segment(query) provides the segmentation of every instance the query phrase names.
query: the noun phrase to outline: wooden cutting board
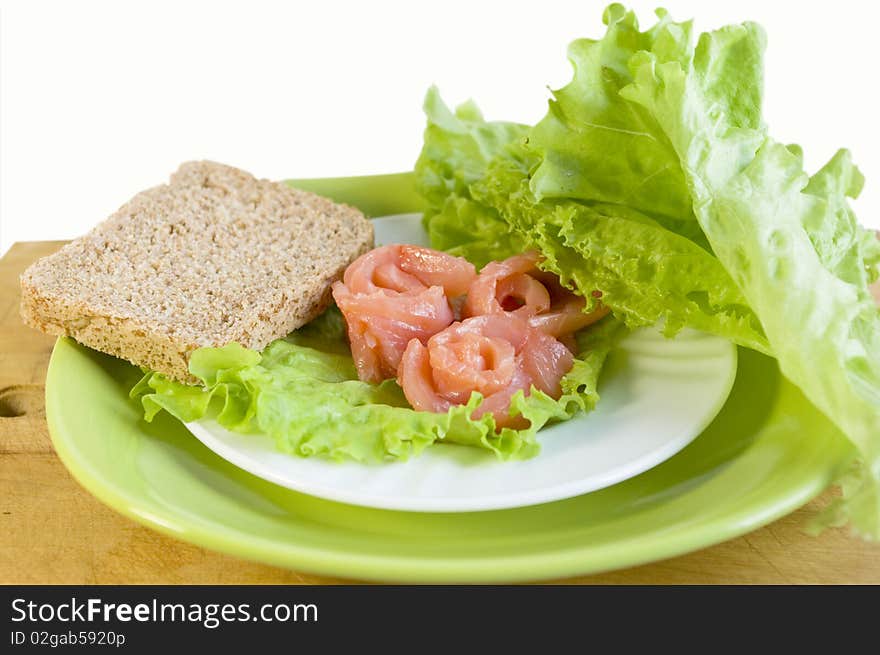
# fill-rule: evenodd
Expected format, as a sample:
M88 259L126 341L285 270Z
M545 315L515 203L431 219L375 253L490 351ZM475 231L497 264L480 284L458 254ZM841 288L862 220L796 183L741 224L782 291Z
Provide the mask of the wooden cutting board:
M19 274L33 261L58 249L63 242L16 243L0 262L0 584L111 584L336 583L345 581L267 566L208 551L158 534L115 513L90 496L72 479L52 449L45 420L43 382L54 339L27 328L19 320ZM828 493L798 512L741 538L674 559L621 571L557 581L563 583L601 584L828 583L880 583L880 546L855 539L842 529L830 530L815 539L801 532L807 514L829 501Z

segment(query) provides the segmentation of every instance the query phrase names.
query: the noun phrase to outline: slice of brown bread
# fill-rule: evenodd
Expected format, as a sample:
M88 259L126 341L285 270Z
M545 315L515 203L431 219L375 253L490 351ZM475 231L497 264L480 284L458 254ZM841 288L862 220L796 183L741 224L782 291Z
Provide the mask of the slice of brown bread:
M330 284L340 277L348 263L373 246L373 227L359 210L273 181L259 180L241 170L211 162L189 162L182 165L168 183L140 193L92 231L32 265L21 275L22 295L21 315L26 323L49 334L69 336L86 345L185 382L196 382L187 370L191 351L203 346L219 346L234 342L258 350L318 316L330 302Z

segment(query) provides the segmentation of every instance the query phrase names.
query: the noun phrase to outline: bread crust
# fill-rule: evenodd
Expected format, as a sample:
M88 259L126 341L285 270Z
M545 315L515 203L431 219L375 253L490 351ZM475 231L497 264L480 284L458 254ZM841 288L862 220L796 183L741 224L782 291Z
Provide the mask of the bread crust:
M234 341L256 351L317 317L330 303L330 287L351 261L373 247L373 227L359 210L277 182L259 180L239 169L206 161L184 163L168 183L140 193L92 231L30 266L21 276L23 322L48 334L69 336L83 344L190 384L198 382L188 371L189 356L202 346L221 346Z

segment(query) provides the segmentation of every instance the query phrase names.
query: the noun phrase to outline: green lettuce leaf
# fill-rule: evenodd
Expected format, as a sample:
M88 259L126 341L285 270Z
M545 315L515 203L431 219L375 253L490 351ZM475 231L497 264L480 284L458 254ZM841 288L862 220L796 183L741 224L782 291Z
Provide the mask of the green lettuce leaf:
M531 180L531 188L536 198L564 198L625 205L649 215L668 227L667 220L680 229L687 228L692 239L700 232L695 224L685 177L675 152L649 112L621 97L618 91L632 81L628 61L636 52L651 49L658 40L676 45L678 41L668 38L672 31L690 32L691 24L672 25L661 11L661 21L652 29L640 33L635 15L619 5L611 5L604 13L603 20L609 28L602 40L580 39L569 44L568 57L574 68L574 76L569 84L554 92L547 115L529 132L528 143L541 157Z
M573 201L537 201L530 191L528 177L514 167L497 160L485 178L471 186L474 197L495 208L529 247L536 249L546 257L541 267L558 275L563 283L588 299L587 311L595 301L591 292L600 290L602 302L630 327L649 326L663 320L665 333L670 337L686 326L727 338L736 343L766 353L769 349L762 327L737 286L717 258L698 244L668 229L636 210L619 205L600 204L589 206Z
M783 373L851 439L862 456L858 485L847 485L847 499L835 507L863 536L880 537L880 314L867 285L876 274L876 245L857 224L846 198L857 196L863 181L844 150L811 179L804 171L799 149L781 145L769 137L761 118L762 59L766 36L756 24L733 25L701 36L694 47L688 30L670 22L649 51L638 52L629 61L633 81L619 95L647 110L673 146L686 177L696 216L714 252L735 280L760 320Z
M492 207L472 201L469 186L484 176L490 161L500 156L527 164L530 153L522 146L529 127L515 123L486 121L473 101L462 104L453 112L442 100L437 89L433 87L427 92L424 107L428 122L424 135L424 144L415 166L416 190L426 199L428 207L424 214L424 223L433 247L467 258L479 268L493 260L504 259L523 250L523 243Z
M469 199L468 186L483 176L490 161L499 155L522 149L516 146L527 137L528 126L510 122L486 122L477 106L471 101L462 104L453 112L442 100L437 89L433 86L427 93L424 103L424 111L429 120L424 135L424 145L415 166L416 189L427 201L429 208L426 213L429 217L440 210L448 197L453 195Z
M453 407L446 414L412 411L398 385L391 379L375 385L359 381L345 338L341 314L334 308L306 327L270 344L261 354L232 343L221 348L200 348L191 355L190 370L204 386L186 386L151 371L132 389L132 396L140 398L148 422L162 409L187 423L210 415L229 430L245 433L261 432L272 437L281 451L300 455L373 462L407 459L435 442L450 442L489 450L502 459L530 458L539 451L535 435L547 423L570 418L577 411L590 411L596 403L598 377L607 354L624 330L619 322L609 318L579 336L582 352L562 382L563 394L558 401L533 388L528 396L519 391L512 400L511 411L531 420L529 429L515 430L506 427L496 432L494 419L489 414L476 421L470 417L482 399L475 392L467 405Z
M691 212L684 219L661 215L661 221L626 205L548 198L540 201L531 190L535 183L529 172L547 165L531 148L535 132L531 130L527 147L522 136L527 129L514 123L486 122L472 101L452 113L442 101L434 87L428 93L425 105L428 121L423 148L416 166L417 186L434 208L425 212L425 220L432 246L469 259L478 266L530 249L537 249L547 258L541 267L559 275L564 284L588 299L588 311L594 306L593 290L602 291L602 301L630 327L647 326L662 320L669 337L686 326L716 334L765 353L769 350L761 325L733 280L714 255ZM562 176L569 180L579 176L569 169ZM570 143L570 134L560 135L563 144Z
M527 249L526 242L520 235L513 231L494 208L457 195L451 195L446 200L441 210L427 220L427 230L432 247L466 258L479 269L494 260L502 260Z
M867 286L877 275L877 243L872 234L860 227L846 199L857 195L864 181L844 150L811 178L804 172L800 149L772 141L761 115L764 32L754 24L730 26L702 36L694 47L690 22L674 23L661 11L657 25L644 33L638 31L634 16L615 4L606 11L607 35L601 42L585 42L571 50L576 70L574 82L556 95L556 104L529 137L543 157L530 186L540 196L623 203L644 211L673 231L681 233L681 227L664 219L676 202L688 198L688 214L693 213L713 252L739 288L785 374L857 444L864 461L844 486L847 498L833 507L836 522L845 517L864 535L880 537L880 353L878 312ZM595 228L586 226L585 231L600 240ZM620 186L633 186L629 196Z
M869 284L877 279L880 260L880 241L875 233L860 226L854 213L846 201L847 197L856 199L864 185L864 177L854 164L848 151L840 150L824 167L811 177L803 192L824 199L829 204L827 212L818 212L807 217L804 227L824 266L838 277L854 284L861 285ZM800 148L789 146L789 150L800 158Z

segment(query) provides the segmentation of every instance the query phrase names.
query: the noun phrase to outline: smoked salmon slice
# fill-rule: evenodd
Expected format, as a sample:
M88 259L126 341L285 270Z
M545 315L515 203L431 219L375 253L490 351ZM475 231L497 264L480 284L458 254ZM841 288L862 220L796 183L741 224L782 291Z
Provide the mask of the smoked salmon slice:
M507 427L518 429L527 427L528 421L521 416L511 417L509 413L511 398L520 389L528 396L533 386L558 400L561 394L560 381L573 365L573 356L567 348L554 338L530 326L525 320L511 312L496 312L466 319L455 323L430 338L426 345L416 338L410 341L401 359L398 371L398 381L411 405L419 411L444 412L454 405L467 403L472 392L479 392L484 398L472 417L477 418L491 412L498 428Z
M354 361L361 381L377 382L395 377L402 356L408 344L414 339L423 343L452 323L455 318L450 300L465 293L476 277L475 267L464 259L431 249L408 245L394 244L375 249L361 256L346 269L342 281L332 284L332 295L346 321Z
M441 286L450 298L464 295L477 276L475 267L466 259L428 248L403 244L393 244L374 249L364 254L349 265L343 276L343 282L353 294L368 294L380 291L387 295L422 291L430 286Z
M540 271L537 267L543 257L533 250L501 261L491 262L485 266L471 286L462 309L462 316L469 317L499 313L512 314L524 319L532 326L551 336L563 339L577 331L594 323L609 313L608 308L601 306L592 312L584 313L585 299L564 288L553 274Z

